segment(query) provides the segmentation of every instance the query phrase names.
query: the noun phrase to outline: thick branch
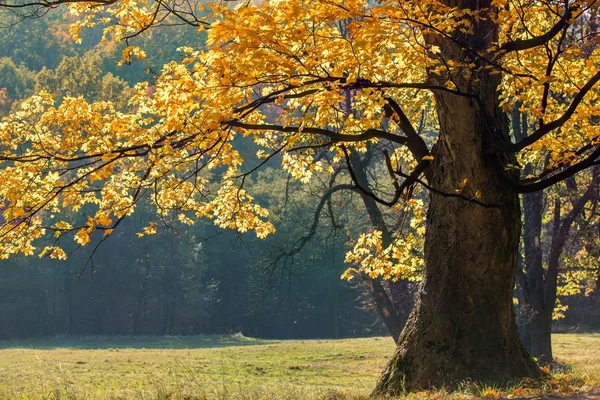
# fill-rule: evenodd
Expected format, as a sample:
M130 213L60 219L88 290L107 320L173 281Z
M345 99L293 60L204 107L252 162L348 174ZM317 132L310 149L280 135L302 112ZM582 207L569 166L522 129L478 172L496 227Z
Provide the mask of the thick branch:
M560 33L563 28L567 27L570 23L574 9L573 7L569 7L559 21L548 31L544 34L527 39L520 39L505 43L500 47L500 51L507 53L515 51L521 51L534 48L543 45L547 43Z
M396 121L404 133L406 134L407 140L406 144L417 161L425 163L422 170L429 181L431 177L431 173L429 167L429 162L422 159L430 154L429 150L424 140L415 129L407 116L397 102L389 97L385 97L387 104L386 108L398 117Z
M518 184L516 189L518 193L530 193L544 189L564 180L585 169L598 164L598 159L600 156L600 146L582 161L550 177L535 183L527 184Z
M542 126L530 135L516 143L512 144L500 143L496 143L495 147L498 149L508 153L515 153L534 143L548 133L563 126L571 118L586 95L600 80L600 71L597 71L575 96L568 108L562 116L551 122Z
M326 129L311 127L286 126L270 124L252 124L246 123L236 120L229 120L223 125L251 130L266 130L293 133L306 133L320 135L328 137L332 143L347 142L359 142L377 138L381 139L385 139L401 145L406 145L408 138L390 133L382 130L374 129L369 129L360 134L354 135L342 134Z

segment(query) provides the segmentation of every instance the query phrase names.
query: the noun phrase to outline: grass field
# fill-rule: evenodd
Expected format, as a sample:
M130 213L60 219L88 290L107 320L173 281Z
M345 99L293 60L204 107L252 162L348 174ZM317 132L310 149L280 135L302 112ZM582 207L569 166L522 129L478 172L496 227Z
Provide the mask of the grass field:
M190 399L365 399L395 346L390 338L372 338L339 340L273 341L252 339L234 335L226 337L120 338L112 339L90 338L0 342L0 399ZM555 353L560 362L570 365L570 377L558 377L554 386L567 385L565 391L580 388L592 391L600 391L596 383L600 381L600 334L562 334L554 336ZM474 393L479 396L498 397L500 392L492 388L468 388L459 395L451 395L444 392L433 394L431 398L456 398Z

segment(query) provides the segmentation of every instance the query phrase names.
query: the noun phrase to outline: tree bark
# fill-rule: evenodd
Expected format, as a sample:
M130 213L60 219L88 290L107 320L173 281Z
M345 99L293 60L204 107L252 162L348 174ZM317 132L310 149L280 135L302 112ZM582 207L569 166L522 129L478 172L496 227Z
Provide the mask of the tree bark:
M542 229L543 199L543 191L523 195L524 217L524 231L523 238L525 258L525 270L522 276L519 280L523 295L523 300L530 314L529 322L523 327L528 333L529 341L523 344L534 357L538 357L542 354L538 346L542 335L540 334L544 329L545 322L544 299L545 273L543 265L541 241Z
M524 229L523 234L524 260L524 267L519 265L516 272L517 282L521 290L525 310L528 314L528 321L522 326L521 339L528 352L537 358L547 354L550 343L550 330L545 317L545 272L543 264L543 255L541 243L542 233L542 219L544 208L544 191L523 194L523 211ZM518 112L521 103L515 105L512 119L514 136L519 142L528 136L528 125L527 114ZM526 165L523 172L524 177L534 173L533 169L530 165Z
M538 314L535 319L531 323L532 345L531 355L536 358L540 365L547 365L553 361L551 335L552 329L552 318L553 306L549 316L547 312L542 314Z
M442 85L451 78L459 91L474 94L477 98L435 91L436 109L440 128L438 141L432 150L431 177L429 184L436 190L431 191L425 238L425 273L415 307L400 337L397 349L377 384L374 396L395 395L403 391L442 387L454 388L466 380L484 383L503 384L525 377L537 378L544 374L520 343L513 308L513 294L520 237L520 205L518 196L510 186L518 177L506 171L506 164L515 163L514 157L490 152L487 144L499 140L509 141L508 119L500 109L497 89L501 79L496 75L490 75L484 70L471 80L458 77L430 75L432 84ZM483 50L497 39L497 28L492 21L477 21L472 36L462 38L471 48ZM462 47L440 35L431 34L426 40L444 50L442 57L464 63L467 56ZM475 2L459 1L452 4L467 8L490 7L489 1ZM456 197L457 192L468 199L477 199L487 206Z
M426 271L415 307L400 338L398 347L376 388L375 395L396 394L402 391L445 386L452 387L467 379L484 382L503 383L522 377L539 377L543 374L521 345L515 323L512 297L520 234L520 213L518 196L507 189L497 169L488 166L482 150L485 136L493 123L496 132L508 132L507 124L502 116L479 111L473 100L444 94L436 96L438 116L440 123L440 138L433 150L432 187L447 193L454 193L467 178L461 192L468 197L476 197L476 193L481 193L481 201L496 207L485 207L464 200L432 193L430 197L425 244Z
M372 293L372 295L375 301L375 305L378 316L387 329L396 344L398 341L402 330L402 326L388 294L381 282L377 279L368 279L367 281Z

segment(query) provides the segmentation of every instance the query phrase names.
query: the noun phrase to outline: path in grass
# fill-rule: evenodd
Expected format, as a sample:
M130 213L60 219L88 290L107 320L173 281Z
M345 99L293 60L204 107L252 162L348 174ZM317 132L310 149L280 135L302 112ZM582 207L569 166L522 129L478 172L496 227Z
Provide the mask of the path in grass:
M181 338L137 338L18 341L14 342L0 342L0 398L29 399L55 398L118 399L201 399L204 394L210 399L305 399L334 398L361 399L368 395L394 347L390 338L373 338L340 340L276 341L249 339L242 336ZM554 336L556 354L560 361L573 364L578 374L585 373L600 377L600 335L569 335Z

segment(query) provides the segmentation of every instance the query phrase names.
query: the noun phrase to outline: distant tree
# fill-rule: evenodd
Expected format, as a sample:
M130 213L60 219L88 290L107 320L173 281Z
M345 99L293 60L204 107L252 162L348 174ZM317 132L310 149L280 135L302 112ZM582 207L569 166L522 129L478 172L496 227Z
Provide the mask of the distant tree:
M0 28L3 33L0 37L0 57L6 57L11 59L18 65L23 64L30 70L36 72L44 67L52 69L56 67L63 57L78 54L78 50L71 39L68 31L70 23L68 19L68 13L51 13L43 12L46 18L36 18L29 20L25 17L32 16L28 13L10 12L5 8L0 14Z
M8 96L7 89L5 88L1 88L0 91L0 114L3 115L9 112L12 104L10 97Z
M351 238L363 230L366 222L359 195L352 191L341 191L325 200L321 197L323 185L327 186L328 174L317 173L309 185L289 179L288 173L271 167L255 175L249 188L261 204L265 204L273 214L272 221L278 228L279 234L262 241L243 242L255 251L249 253L255 260L253 269L260 271L260 278L255 278L255 299L265 299L267 294L285 304L289 304L293 320L287 320L290 332L303 320L308 323L315 335L342 337L381 331L379 324L375 324L367 310L372 311L371 295L361 281L352 288L338 280L344 268L343 252ZM360 293L363 310L346 306L355 302Z
M280 155L284 169L301 182L309 182L317 171L330 171L334 187L351 187L385 206L408 208L416 216L425 214L423 204L410 196L417 185L430 192L425 229L423 282L413 311L399 339L397 349L375 389L375 394L393 394L401 391L457 384L465 380L500 383L543 374L519 342L512 306L521 227L519 193L533 193L563 181L598 162L600 156L598 119L600 52L593 45L599 34L596 27L580 36L582 25L597 27L598 9L595 0L520 2L502 0L466 1L274 1L255 3L138 3L111 1L97 3L67 2L78 17L71 29L76 41L84 27L105 22L107 37L128 41L170 17L207 31L207 49L182 48L183 61L167 63L154 83L139 83L128 114L120 113L108 102L89 103L80 98L67 98L57 107L46 93L33 98L1 125L1 139L12 146L4 151L0 180L0 194L5 200L5 223L0 230L3 255L36 253L34 241L53 231L58 237L73 234L77 244L86 246L94 235L110 235L145 195L153 202L159 219L173 218L188 224L201 217L212 218L218 227L255 232L260 239L274 232L267 213L243 187L249 174L262 164L247 166L232 142L248 136L265 149L258 155L266 161ZM384 249L379 233L365 234L353 254L366 256L360 270L374 277L414 270L412 252L415 237L399 236L392 246ZM360 183L353 160L354 153L370 154L389 183L371 188ZM508 115L516 104L535 118L534 128L526 138L512 140ZM413 124L428 104L435 104L438 138L431 148ZM97 209L84 224L74 225L53 216L52 210L78 209L89 203ZM520 178L518 160L531 162L550 160L541 173ZM130 45L123 50L123 62L146 56L143 49ZM64 258L66 253L58 245L44 248L51 257ZM58 0L29 5L35 11L64 2ZM266 116L270 106L278 110L275 119ZM153 234L157 225L149 224L143 232ZM20 4L4 2L2 7L17 9Z
M2 109L6 111L4 114L9 111L13 103L17 100L23 99L32 95L34 90L35 80L35 74L26 68L23 64L17 65L9 58L0 58L0 90L2 90Z
M567 262L560 266L573 227L581 216L589 213L589 208L595 208L600 194L598 169L595 167L590 173L585 175L578 181L573 177L566 177L564 185L522 195L524 222L523 242L524 258L517 267L516 275L521 295L521 310L525 310L525 322L522 328L525 345L534 357L543 365L552 361L551 331L553 319L563 315L564 306L557 307L558 296L562 293L572 295L579 292L576 288L586 279L572 279L572 270L566 267ZM598 32L598 23L597 10L588 17L570 21L571 26L569 34L564 33L553 59L548 64L549 76L556 65L560 66L560 52L583 40L585 44L580 49L587 64L596 50L599 40L585 40ZM523 103L516 102L512 111L512 130L516 140L527 140L530 131L535 128L528 113L524 112ZM546 174L557 156L547 155L544 159L536 158L523 158L522 178L527 179L532 176ZM568 108L570 99L551 92L548 87L548 92L556 103ZM573 133L575 137L586 129L582 126L575 126ZM598 121L597 116L590 116L586 122L593 125ZM560 281L570 281L566 286L561 286ZM544 229L543 220L547 221L548 229ZM567 149L563 154L572 158Z
M552 324L553 320L563 315L563 308L556 309L559 294L573 295L580 293L585 287L593 269L577 273L575 268L569 268L569 262L563 259L566 255L570 236L575 236L572 232L578 220L592 216L591 208L596 208L600 194L598 168L595 166L589 177L584 175L578 185L574 178L569 179L565 188L557 193L545 193L541 191L524 196L524 258L516 270L517 281L521 294L521 309L524 321L522 325L524 343L541 364L547 364L553 360L551 340ZM546 218L549 229L544 229L543 222ZM575 245L581 249L586 243ZM583 231L590 227L580 227Z
M105 73L102 69L102 59L98 53L90 51L81 56L64 57L54 70L43 67L38 74L35 88L37 92L45 90L55 95L57 100L61 101L65 96L84 96L86 100L93 102L103 100L110 100L120 109L124 108L133 92L127 83L109 72Z

